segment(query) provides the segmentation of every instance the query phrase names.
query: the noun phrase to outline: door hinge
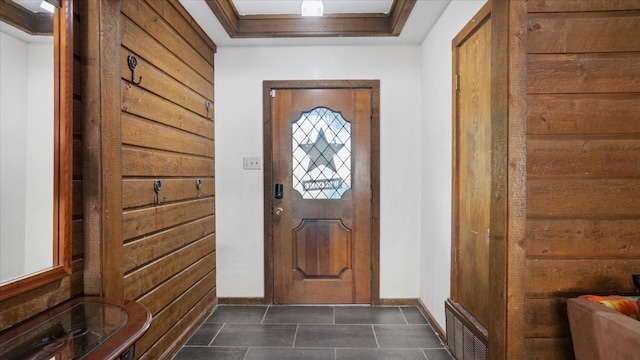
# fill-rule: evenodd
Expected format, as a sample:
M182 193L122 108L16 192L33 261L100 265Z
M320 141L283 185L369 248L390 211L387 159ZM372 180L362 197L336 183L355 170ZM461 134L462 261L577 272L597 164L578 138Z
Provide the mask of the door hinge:
M460 78L459 74L455 74L455 89L456 91L460 91Z
M270 96L273 98L277 97L276 96L276 91L275 89L271 89L270 92Z

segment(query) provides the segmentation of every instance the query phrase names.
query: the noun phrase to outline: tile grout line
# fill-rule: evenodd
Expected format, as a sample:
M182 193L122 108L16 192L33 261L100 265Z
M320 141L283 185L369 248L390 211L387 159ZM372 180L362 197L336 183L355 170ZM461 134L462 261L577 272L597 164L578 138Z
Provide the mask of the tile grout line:
M311 323L318 326L326 325L330 328L334 328L339 325L359 327L369 325L369 326L373 333L375 343L375 347L371 348L355 347L353 348L349 347L348 349L356 350L360 351L369 349L381 354L393 350L390 348L381 348L380 338L376 332L380 329L383 342L387 341L387 332L394 333L393 327L398 327L402 334L406 329L411 333L415 332L422 333L428 329L434 330L429 322L423 323L415 323L410 322L419 320L413 318L412 315L414 315L413 311L404 312L402 306L394 306L399 311L400 311L405 323L395 323L376 322L379 317L386 319L383 315L387 315L387 311L380 312L376 311L372 311L370 317L372 316L369 323L355 324L337 324L337 306L330 306L332 313L328 322L328 324L320 323ZM302 314L308 314L308 316L300 318L297 314L294 322L288 323L278 323L277 325L289 326L295 325L295 327L291 345L278 346L274 347L280 351L284 351L284 354L297 354L299 350L303 352L307 349L321 349L323 348L328 350L332 349L334 354L333 360L338 360L338 350L342 350L344 348L336 347L327 347L319 346L319 343L316 345L301 347L297 347L297 336L299 335L301 325L306 325L306 321L316 321L323 318L325 322L326 320L325 314L320 319L318 314L327 313L323 311L319 312L315 311L307 312L305 310ZM420 354L419 358L423 360L429 360L433 358L432 356L441 357L439 351L443 351L449 356L448 359L452 359L450 354L440 341L439 343L423 348L421 345L419 348L413 347L407 347L397 348L397 350L407 351L410 350L418 350L420 351L415 353L411 352L412 356ZM211 349L220 348L237 348L239 345L214 346L213 343L223 333L226 335L225 329L234 322L224 321L216 331L208 343L203 343L206 345L184 345L183 348L207 348ZM237 359L247 360L263 353L260 349L264 347L269 348L273 348L273 344L265 346L256 346L250 344L246 345L250 345L245 348L244 353L240 352L236 352ZM267 305L263 310L263 314L259 315L259 310L256 315L260 316L258 323L254 322L257 317L252 318L254 319L252 323L264 326L272 323L266 323L267 317L277 316L275 318L284 319L276 315L280 314L280 310L275 314L269 315L270 310L274 310L273 306ZM341 355L351 356L358 353L349 351ZM408 344L401 342L397 344L399 345L407 346ZM254 348L257 350L252 353L252 356L248 356ZM289 327L288 333L290 334L291 327ZM331 356L328 353L324 352L325 355ZM424 330L420 330L417 328L424 328ZM429 331L428 337L430 338L431 336ZM294 311L294 315L299 313ZM351 343L351 345L355 345L357 343ZM342 316L340 320L344 320ZM426 344L419 344L424 346ZM195 359L188 359L191 360L197 360ZM276 331L280 330L274 329Z
M295 330L292 346L292 348L296 348L297 335L298 333L299 327L300 323L296 324L296 332Z
M405 321L405 324L408 325L410 324L408 318L407 319L406 315L400 306L398 306L398 308L403 317Z
M380 347L377 336L375 330L374 324L372 324L370 325L374 336L375 342L376 340L376 345L377 349L380 349Z
M264 321L271 306L272 305L267 305L265 308L265 310L263 315L259 323L260 324L264 324Z
M430 360L429 359L424 350L425 349L421 349L421 351L423 355L426 360Z
M213 342L218 335L219 335L222 330L226 325L226 321L225 323L223 323L219 330L216 333L210 341L206 346L209 347L211 347Z

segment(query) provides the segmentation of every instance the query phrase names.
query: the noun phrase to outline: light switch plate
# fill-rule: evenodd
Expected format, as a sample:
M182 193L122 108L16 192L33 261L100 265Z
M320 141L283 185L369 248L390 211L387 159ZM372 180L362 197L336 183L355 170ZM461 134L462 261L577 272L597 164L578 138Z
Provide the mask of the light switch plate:
M243 169L246 170L257 170L261 169L261 158L259 157L244 157L243 160Z

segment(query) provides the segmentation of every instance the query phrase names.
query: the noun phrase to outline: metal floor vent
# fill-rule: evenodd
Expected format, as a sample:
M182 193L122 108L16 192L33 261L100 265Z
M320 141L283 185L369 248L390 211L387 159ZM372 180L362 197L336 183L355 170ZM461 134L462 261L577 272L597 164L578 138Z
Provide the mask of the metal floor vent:
M445 303L447 345L452 356L457 360L488 360L488 331L480 324L461 306L448 299Z

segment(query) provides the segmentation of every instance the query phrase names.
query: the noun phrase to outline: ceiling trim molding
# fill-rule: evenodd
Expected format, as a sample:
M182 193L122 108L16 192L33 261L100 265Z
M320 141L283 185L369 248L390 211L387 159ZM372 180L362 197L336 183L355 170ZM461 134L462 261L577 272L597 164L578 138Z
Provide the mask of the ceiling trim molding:
M53 35L53 14L48 12L40 13L33 13L12 2L4 0L0 0L0 20L5 22L31 35Z
M303 17L299 15L240 15L231 0L204 0L231 38L267 38L290 37L349 37L372 36L399 36L417 0L394 0L389 14L331 14L320 17Z

